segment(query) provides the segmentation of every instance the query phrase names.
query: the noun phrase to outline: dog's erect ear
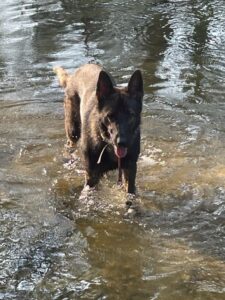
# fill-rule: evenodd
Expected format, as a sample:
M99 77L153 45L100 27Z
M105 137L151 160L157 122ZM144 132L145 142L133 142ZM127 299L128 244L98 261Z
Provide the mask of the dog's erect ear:
M98 81L97 84L96 94L99 101L106 99L108 96L114 92L113 84L112 80L108 74L104 71L102 70L99 75Z
M131 77L128 84L128 93L132 96L136 96L143 97L144 92L143 87L143 82L142 75L140 70L136 70Z

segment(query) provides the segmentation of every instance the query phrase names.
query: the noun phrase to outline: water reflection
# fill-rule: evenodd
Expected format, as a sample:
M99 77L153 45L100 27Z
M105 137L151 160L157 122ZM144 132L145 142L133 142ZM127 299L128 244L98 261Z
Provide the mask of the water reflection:
M224 193L225 189L224 120L224 33L225 15L222 9L223 0L211 1L120 1L37 1L30 0L19 3L11 0L0 4L0 171L0 196L1 218L0 299L195 299L222 299L224 292ZM63 94L52 71L53 66L61 65L71 71L78 66L89 61L99 62L111 71L118 82L125 83L134 69L140 68L144 74L146 94L144 104L142 128L142 151L139 163L137 204L140 208L138 216L130 216L125 213L124 203L126 198L122 190L117 187L114 173L103 179L98 189L91 193L82 192L83 182L82 168L77 154L73 155L64 149L63 108Z

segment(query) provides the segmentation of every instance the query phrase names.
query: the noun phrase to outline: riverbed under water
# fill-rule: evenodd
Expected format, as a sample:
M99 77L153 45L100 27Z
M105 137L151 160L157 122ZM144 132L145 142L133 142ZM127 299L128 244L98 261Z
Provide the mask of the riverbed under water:
M71 299L165 300L176 299L190 300L225 299L225 84L225 19L224 2L220 0L195 1L159 0L121 0L60 0L23 1L9 0L0 2L0 271L0 298L5 300L20 299L64 300ZM125 84L135 69L142 70L145 84L145 92L142 122L142 148L138 166L137 184L138 192L135 200L138 214L127 214L125 205L126 193L116 185L116 174L112 173L102 180L97 190L91 192L83 190L84 176L78 156L71 156L65 145L65 137L63 121L63 93L52 70L56 66L62 66L71 72L81 65L90 62L100 63L109 70L119 84Z

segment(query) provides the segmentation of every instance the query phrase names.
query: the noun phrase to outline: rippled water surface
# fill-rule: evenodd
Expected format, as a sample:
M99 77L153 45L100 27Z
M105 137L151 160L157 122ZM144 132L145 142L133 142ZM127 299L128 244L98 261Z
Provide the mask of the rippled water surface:
M94 0L26 1L7 0L0 3L0 266L0 299L56 299L115 299L128 300L225 299L225 84L225 19L224 0L195 1L191 0L177 1L173 0L143 1ZM112 173L102 180L96 191L83 190L83 173L78 154L72 155L65 147L65 138L63 120L63 93L52 70L56 66L61 65L70 71L87 62L100 63L111 72L119 84L125 84L134 70L138 68L143 72L145 91L142 125L142 149L139 161L137 178L138 194L134 201L137 214L127 213L125 206L126 194L116 186L116 174Z

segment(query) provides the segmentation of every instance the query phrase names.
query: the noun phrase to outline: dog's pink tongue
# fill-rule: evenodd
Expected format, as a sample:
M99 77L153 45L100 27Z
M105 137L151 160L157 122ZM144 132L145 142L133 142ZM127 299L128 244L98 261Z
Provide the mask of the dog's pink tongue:
M127 154L127 148L120 146L116 147L115 148L115 154L116 154L118 158L122 158L126 156Z

